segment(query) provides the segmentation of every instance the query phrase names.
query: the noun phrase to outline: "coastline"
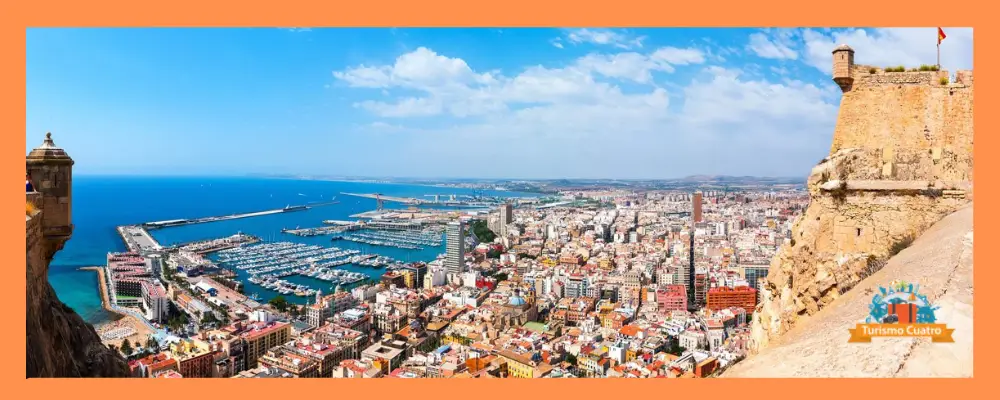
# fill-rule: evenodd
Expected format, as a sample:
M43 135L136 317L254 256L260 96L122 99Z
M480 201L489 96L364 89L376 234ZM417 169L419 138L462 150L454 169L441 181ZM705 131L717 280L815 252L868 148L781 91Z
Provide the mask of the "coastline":
M143 321L138 321L135 316L123 313L116 310L111 306L105 278L104 268L99 266L92 266L88 267L82 267L78 270L97 272L98 276L99 288L101 299L102 308L118 318L93 326L101 337L102 342L106 345L114 345L117 349L125 340L129 340L133 345L143 345L147 337L153 333L148 329ZM123 330L132 332L127 336L119 336L114 339L105 340L104 334L116 331L121 332Z
M297 180L318 181L329 182L354 183L413 186L436 188L474 190L488 190L498 192L506 192L539 195L551 195L552 193L537 191L511 190L482 189L457 186L453 186L441 183L436 184L428 183L417 183L390 181L366 180L355 180L331 178L294 177L259 177L265 179L276 179Z
M79 270L86 271L93 271L97 273L98 277L98 283L102 308L107 311L122 317L127 317L129 316L117 311L110 306L110 300L107 291L107 286L105 278L104 268L99 266L89 266L87 267L80 267Z

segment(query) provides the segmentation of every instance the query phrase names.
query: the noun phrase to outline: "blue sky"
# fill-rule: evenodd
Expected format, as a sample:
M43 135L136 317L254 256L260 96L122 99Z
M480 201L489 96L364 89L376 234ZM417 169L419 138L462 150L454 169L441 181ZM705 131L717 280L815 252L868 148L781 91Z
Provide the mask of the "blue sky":
M26 151L36 146L47 131L74 157L78 174L218 175L268 173L390 177L573 178L671 178L697 174L803 176L829 149L841 92L829 77L831 49L842 42L856 49L856 63L913 66L936 63L936 28L848 29L391 29L385 28L117 29L29 29L27 33ZM944 28L948 36L941 48L942 66L950 71L972 68L972 28Z

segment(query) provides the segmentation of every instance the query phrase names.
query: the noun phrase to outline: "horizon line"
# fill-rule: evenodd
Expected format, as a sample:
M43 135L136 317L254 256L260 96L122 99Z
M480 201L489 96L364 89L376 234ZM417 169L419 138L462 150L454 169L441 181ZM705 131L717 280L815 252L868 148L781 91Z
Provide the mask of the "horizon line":
M75 172L73 176L102 177L158 177L163 178L172 177L211 178L257 178L303 180L388 180L392 179L407 180L468 180L491 181L528 181L556 181L560 180L573 181L619 181L632 182L655 181L673 181L704 177L709 179L728 178L762 179L781 180L795 180L806 181L808 177L780 176L732 175L720 174L698 174L669 178L624 178L592 177L552 177L548 178L478 177L424 177L402 176L334 176L299 174L231 173L215 173L197 174L185 173L169 174L147 173L101 173Z

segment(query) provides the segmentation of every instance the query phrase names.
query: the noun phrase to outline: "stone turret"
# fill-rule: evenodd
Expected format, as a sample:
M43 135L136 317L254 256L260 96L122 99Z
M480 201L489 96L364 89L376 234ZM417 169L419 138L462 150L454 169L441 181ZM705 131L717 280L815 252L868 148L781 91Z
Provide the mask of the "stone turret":
M37 209L44 210L42 214L42 231L48 245L45 254L46 260L51 259L54 253L60 250L72 234L73 228L71 217L72 191L72 167L74 162L64 150L56 146L52 139L51 133L47 133L43 143L28 154L26 158L26 170L32 181L36 185L35 190L40 193L35 200Z
M87 323L72 309L61 302L48 281L49 266L54 254L62 248L73 232L71 213L72 160L65 151L54 144L51 134L47 134L42 144L26 156L26 169L36 192L26 192L26 201L33 206L26 208L26 377L124 377L129 375L128 365L120 354L104 345L93 327Z
M851 90L854 79L852 75L854 64L854 50L845 44L842 44L834 49L832 53L833 73L833 80L839 85L843 92L847 92Z

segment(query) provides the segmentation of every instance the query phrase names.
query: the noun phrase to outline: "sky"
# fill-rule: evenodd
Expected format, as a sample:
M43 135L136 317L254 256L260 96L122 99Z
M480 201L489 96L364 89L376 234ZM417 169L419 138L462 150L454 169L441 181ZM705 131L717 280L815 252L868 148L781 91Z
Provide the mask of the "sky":
M34 29L27 30L26 65L26 152L40 144L46 132L75 159L75 174L150 175L238 175L259 173L380 177L545 179L550 178L664 179L696 175L803 177L830 149L841 91L830 78L832 48L844 42L855 49L855 63L882 66L936 64L937 28L604 29L452 28L182 28ZM972 69L972 28L943 28L947 36L940 48L942 69Z

